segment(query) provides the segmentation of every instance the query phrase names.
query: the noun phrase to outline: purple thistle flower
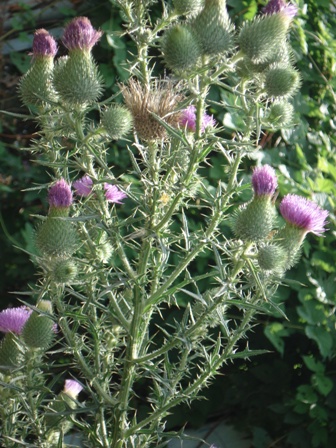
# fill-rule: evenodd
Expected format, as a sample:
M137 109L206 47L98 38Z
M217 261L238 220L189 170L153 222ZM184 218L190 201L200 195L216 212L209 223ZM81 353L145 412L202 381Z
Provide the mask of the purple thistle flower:
M90 195L92 191L93 182L91 178L87 175L84 175L83 177L77 180L73 183L73 186L77 195L83 196L86 197Z
M85 17L75 17L66 27L63 36L62 41L65 46L69 51L74 50L83 50L90 51L100 38L102 36L102 32L94 29L89 19Z
M24 306L20 307L14 308L9 308L4 310L0 312L0 331L5 333L12 332L17 334L21 334L24 326L26 323L32 312L32 310L28 309Z
M69 380L65 380L65 383L63 392L69 396L74 399L76 399L79 394L82 390L83 389L82 385L78 382L76 380L68 379Z
M35 31L33 41L33 54L32 52L34 58L41 57L49 57L54 58L58 50L56 41L54 39L45 29L40 29Z
M70 207L73 201L72 193L70 186L64 179L60 179L60 180L50 187L48 194L48 200L50 207L61 208L66 208Z
M194 132L196 131L196 107L193 105L191 105L182 111L181 116L179 121L180 125L187 128L187 130ZM204 113L202 119L201 128L201 132L204 132L207 127L214 127L216 123L214 117Z
M325 230L326 220L328 215L328 211L322 209L315 203L303 197L292 194L287 194L280 203L280 211L283 217L286 221L288 223L303 230L304 234L311 232L320 237Z
M275 171L272 167L268 165L263 165L265 166L256 167L253 172L252 179L252 185L256 196L273 196L277 187L277 179Z
M288 3L283 0L270 0L268 4L263 8L262 13L270 15L275 14L280 12L285 15L289 20L293 19L296 15L298 11L298 7L295 5Z
M125 192L120 191L116 185L112 185L107 183L104 183L105 196L108 202L116 203L118 204L122 204L122 200L128 196L124 193Z

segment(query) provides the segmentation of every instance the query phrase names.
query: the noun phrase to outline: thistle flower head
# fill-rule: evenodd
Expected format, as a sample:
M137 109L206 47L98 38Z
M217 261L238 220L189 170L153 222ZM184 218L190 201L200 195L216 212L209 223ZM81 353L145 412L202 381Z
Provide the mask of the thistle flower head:
M83 177L77 180L73 183L73 186L77 195L83 196L86 197L90 195L92 191L93 182L91 178L87 175L84 175Z
M305 234L311 232L320 237L325 230L326 220L328 215L328 211L322 209L315 203L303 197L293 194L289 194L285 196L280 204L280 211L285 221L293 226L303 230Z
M102 32L94 29L89 19L85 17L76 17L65 28L63 36L62 41L66 48L70 51L75 50L79 50L90 51L100 38L102 36Z
M57 52L57 44L53 37L44 29L39 29L35 31L33 41L33 54L32 52L34 58L41 57L49 57L54 58Z
M196 130L196 107L193 105L191 105L182 111L179 122L180 126L185 127L190 131L195 132ZM201 124L201 132L204 132L206 128L210 127L214 127L216 123L214 117L204 113L202 117Z
M127 196L124 192L120 191L116 185L112 185L107 183L104 183L105 196L108 202L116 203L118 204L122 204L122 200L126 198Z
M269 2L263 10L262 12L265 14L272 15L272 14L281 13L288 19L291 20L295 17L298 11L298 10L297 6L287 2L283 0L270 0Z
M274 194L277 187L277 179L275 171L270 165L265 165L260 167L256 167L253 172L252 179L252 185L256 196L267 196L272 197Z
M74 399L76 399L79 394L82 390L83 388L81 384L75 380L69 379L64 381L66 382L65 383L63 391L64 393Z
M164 57L165 64L180 77L183 77L183 73L188 72L194 68L201 55L201 49L197 35L192 30L189 25L175 24L164 33L162 40L162 50Z
M51 208L67 208L71 206L73 200L70 185L63 179L59 179L55 184L50 187L48 194L48 201Z
M22 307L13 308L9 308L4 310L0 312L0 331L6 333L10 332L18 334L21 334L23 328L31 314L32 310L26 308L26 307L22 306Z
M205 0L204 7L192 23L192 28L196 34L201 45L203 55L222 55L226 54L232 50L234 46L233 29L227 9L226 0Z
M154 82L149 86L143 86L136 80L131 79L128 86L120 86L126 105L131 112L134 120L134 126L139 138L145 141L151 141L160 140L166 138L166 129L154 118L153 113L162 119L171 126L177 127L180 115L177 111L178 105L181 101L183 97L173 85L163 80Z

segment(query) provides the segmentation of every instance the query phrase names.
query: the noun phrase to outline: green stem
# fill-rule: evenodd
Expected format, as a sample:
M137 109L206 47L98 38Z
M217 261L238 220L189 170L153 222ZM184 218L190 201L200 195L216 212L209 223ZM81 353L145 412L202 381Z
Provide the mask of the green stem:
M55 300L59 316L61 316L58 323L66 340L68 347L71 347L74 356L83 374L91 385L95 388L98 394L104 402L106 404L114 407L116 404L116 400L109 395L100 384L100 383L96 376L86 362L80 350L77 346L72 330L70 328L66 318L66 311L60 296L56 295Z
M219 297L218 299L213 302L211 306L204 311L193 325L187 329L184 336L187 339L193 336L204 323L209 314L210 314L221 304L226 300L230 304L230 291L228 288L228 296ZM180 337L176 337L168 341L159 349L150 353L137 358L134 362L139 363L143 363L154 359L164 354L181 343ZM233 283L243 267L246 261L245 255L251 246L251 244L247 243L242 250L242 252L239 258L236 262L230 276L227 280L228 285ZM252 310L255 307L251 306Z
M194 382L183 390L183 394L177 396L165 405L155 411L148 417L133 426L125 432L125 438L129 437L133 434L137 433L140 429L164 417L170 409L176 406L185 400L185 397L189 397L208 383L208 381L228 358L238 340L243 336L245 331L254 315L254 313L257 311L251 308L246 311L243 319L239 326L232 335L232 336L228 341L225 348L222 353L210 368L209 366L200 374ZM258 302L258 297L256 297L254 302Z
M242 155L238 154L233 165L231 173L226 192L221 202L221 206L217 208L217 210L212 218L203 238L201 242L196 245L195 247L175 269L173 272L158 290L147 299L145 310L146 311L152 306L159 303L160 300L168 288L175 280L186 268L189 264L209 242L209 240L220 221L220 217L232 194L236 180L238 169L241 161Z

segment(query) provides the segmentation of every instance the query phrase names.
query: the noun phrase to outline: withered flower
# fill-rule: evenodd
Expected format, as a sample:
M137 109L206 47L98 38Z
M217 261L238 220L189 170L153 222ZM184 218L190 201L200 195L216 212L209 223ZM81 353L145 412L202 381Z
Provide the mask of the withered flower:
M144 86L137 80L131 79L127 86L122 84L121 89L127 108L131 111L134 121L134 127L139 138L144 141L153 141L165 139L167 135L165 128L158 122L151 113L154 113L172 127L177 127L180 119L180 111L177 110L180 102L184 98L180 91L178 86L175 86L167 80L155 80L148 86Z

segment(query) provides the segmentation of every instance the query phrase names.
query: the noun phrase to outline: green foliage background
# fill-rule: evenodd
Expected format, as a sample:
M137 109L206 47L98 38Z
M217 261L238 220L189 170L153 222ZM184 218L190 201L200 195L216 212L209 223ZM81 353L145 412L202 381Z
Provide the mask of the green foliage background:
M300 13L292 27L291 38L296 66L302 74L302 88L295 98L296 126L279 133L265 132L261 143L264 149L257 155L279 172L279 196L294 193L309 197L330 210L329 229L324 238L309 237L304 244L301 262L287 274L286 281L278 290L276 301L289 318L286 322L272 310L259 321L248 342L251 349L266 348L270 353L247 362L241 361L227 367L223 373L207 391L207 400L195 403L192 409L178 408L169 421L169 427L186 424L196 427L211 419L215 425L222 419L228 420L250 436L255 448L278 447L308 448L313 447L334 447L336 443L336 321L336 253L334 212L336 198L335 111L336 21L334 0L299 0ZM0 234L0 271L1 309L16 303L16 298L22 296L11 292L27 290L27 284L34 282L34 269L26 252L33 252L34 215L46 208L37 186L48 182L48 175L37 159L32 160L24 150L36 130L31 122L2 114L0 125L0 186L2 230ZM50 2L58 11L59 20L43 22L37 10L23 2L15 12L4 11L11 29L3 35L0 42L7 43L14 38L31 42L34 29L44 27L50 29L61 26L74 15L87 15L96 28L101 28L106 33L94 52L107 87L106 96L112 95L117 91L116 82L126 80L125 62L132 50L132 42L122 38L122 20L113 0L76 1L73 8L64 8L56 1ZM17 81L30 64L27 52L13 51L0 60L3 75L0 80L0 108L15 113L27 113L20 105L16 90ZM253 0L228 0L229 13L236 24L252 19L266 2ZM230 96L217 88L212 90L210 98L213 102L210 109L219 123L223 123L228 135L239 128L239 117L217 108L216 101L220 99L230 102ZM220 178L225 161L217 154L209 158L209 166L204 168L203 176L209 179L209 188ZM129 168L128 154L122 147L111 144L110 160L120 174ZM203 259L195 264L195 274L204 272L210 262L206 253ZM153 16L160 13L160 2L153 5ZM198 224L196 214L192 219L196 228Z

